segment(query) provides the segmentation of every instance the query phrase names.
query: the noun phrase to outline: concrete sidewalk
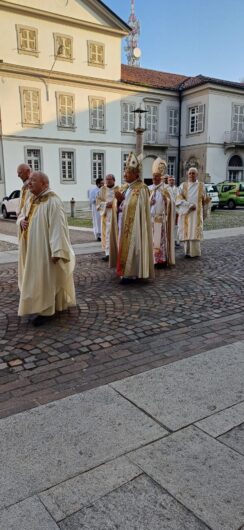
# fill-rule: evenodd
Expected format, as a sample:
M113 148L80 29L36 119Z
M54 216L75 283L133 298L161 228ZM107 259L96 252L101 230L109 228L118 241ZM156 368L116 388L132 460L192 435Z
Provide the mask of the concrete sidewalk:
M16 415L0 420L1 437L0 466L0 530L237 530L244 529L244 342L238 342L230 346L225 346L165 366Z
M235 228L223 229L207 231L204 232L204 239L207 240L219 238L233 237L235 236L244 235L244 227L237 227ZM74 244L73 248L76 255L82 255L93 254L98 252L102 252L101 243L95 241L93 242ZM7 251L0 252L0 264L12 263L16 263L18 260L18 250L9 250ZM2 234L0 232L0 241L8 242L14 244L18 245L18 238L14 236ZM92 232L92 229L81 228L75 227L68 227L73 230L86 231Z

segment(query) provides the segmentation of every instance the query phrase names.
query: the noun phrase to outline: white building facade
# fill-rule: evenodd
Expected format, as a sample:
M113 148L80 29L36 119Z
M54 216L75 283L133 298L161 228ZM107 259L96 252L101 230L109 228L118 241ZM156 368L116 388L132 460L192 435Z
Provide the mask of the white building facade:
M121 42L129 30L128 26L99 0L33 0L1 0L0 5L0 181L0 198L21 186L16 175L17 165L25 161L34 169L41 169L49 175L52 187L67 205L73 196L80 206L87 201L87 191L97 178L113 172L117 182L121 182L125 160L130 150L135 149L135 110L142 103L146 111L146 131L144 135L144 147L143 178L150 178L153 159L160 156L168 160L168 173L184 178L186 169L192 164L197 166L202 178L216 182L227 179L239 179L243 178L244 152L244 87L237 83L219 82L202 77L189 79L185 77L132 67L121 66Z

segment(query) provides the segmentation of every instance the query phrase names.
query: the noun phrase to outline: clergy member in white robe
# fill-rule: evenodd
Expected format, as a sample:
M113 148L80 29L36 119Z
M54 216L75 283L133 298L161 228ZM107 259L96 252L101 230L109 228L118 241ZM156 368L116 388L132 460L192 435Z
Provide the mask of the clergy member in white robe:
M152 231L150 214L149 193L147 186L140 179L141 156L137 157L134 153L130 153L126 161L125 172L124 176L126 183L120 190L115 192L115 196L116 200L114 202L111 229L110 252L110 266L117 268L117 273L121 278L121 283L125 284L140 279L154 278L154 274L152 244Z
M110 234L112 215L112 209L113 203L115 196L115 192L120 188L117 186L115 186L115 178L113 174L108 174L105 178L105 185L101 187L97 196L96 201L96 207L101 216L101 233L102 247L106 255L102 257L102 261L109 261L110 247Z
M36 326L40 326L50 319L58 311L62 311L76 304L73 274L75 263L75 257L70 242L67 221L61 200L55 193L50 190L48 177L43 172L32 172L29 181L29 187L32 195L27 201L18 218L17 222L20 226L21 234L19 246L19 279L20 298L18 316L37 314L32 323Z
M198 172L196 168L191 167L188 172L188 180L180 185L176 202L179 212L178 231L179 229L179 239L184 242L184 249L185 257L193 258L201 256L201 248L200 243L203 238L203 219L209 214L211 199L206 194L204 183L197 180Z
M104 183L103 179L97 177L96 182L96 186L93 188L89 190L89 199L90 207L92 212L93 230L95 238L99 241L101 241L101 218L100 214L97 210L96 205L96 199L100 191L100 189L103 185Z
M153 184L150 188L150 207L152 224L153 240L153 244L154 268L160 268L175 264L174 224L175 214L175 204L173 198L170 193L167 186L165 187L163 180L163 176L167 167L167 163L159 157L154 162L152 168L153 180Z
M17 168L17 173L18 177L22 180L22 189L21 187L19 206L18 208L17 215L20 213L26 201L30 195L30 192L28 184L29 184L29 180L31 172L31 170L30 166L24 163L21 163Z
M178 194L178 188L175 184L175 178L173 175L169 175L168 180L168 190L170 193L173 199L175 207L175 226L174 231L175 245L176 247L180 246L178 232L178 209L176 206L176 201Z

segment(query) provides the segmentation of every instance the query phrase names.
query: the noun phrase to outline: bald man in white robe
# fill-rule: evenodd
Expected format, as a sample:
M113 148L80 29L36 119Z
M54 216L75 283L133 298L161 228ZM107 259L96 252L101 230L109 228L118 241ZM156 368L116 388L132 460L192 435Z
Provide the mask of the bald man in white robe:
M75 257L70 242L67 221L61 200L55 193L50 190L48 177L43 172L32 172L29 181L29 188L32 194L22 209L17 221L21 230L19 253L19 281L20 297L18 315L36 315L32 322L35 327L46 323L58 311L62 311L76 304L73 274L75 263Z

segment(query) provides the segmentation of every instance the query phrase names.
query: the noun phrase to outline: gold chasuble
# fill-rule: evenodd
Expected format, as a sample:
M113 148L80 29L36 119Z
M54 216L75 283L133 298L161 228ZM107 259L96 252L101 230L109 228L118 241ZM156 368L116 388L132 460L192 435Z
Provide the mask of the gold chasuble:
M153 250L152 239L152 230L150 212L149 195L149 191L146 185L139 180L135 180L132 184L124 186L121 190L125 197L122 203L118 207L115 199L114 204L111 230L110 249L110 265L117 268L117 274L122 277L154 278ZM117 219L116 212L119 214Z
M150 191L152 228L153 236L153 246L154 264L167 262L167 265L175 265L175 247L174 234L175 212L175 205L169 190L162 184L157 185L159 186L152 187Z
M20 293L19 316L36 313L41 314L52 315L57 311L62 311L76 304L73 277L73 272L75 264L75 257L70 242L67 222L62 203L58 196L49 190L37 197L33 195L28 199L18 218L17 223L19 227L21 220L25 219L29 221L28 229L23 231L20 227L19 257L19 273L18 278ZM52 261L53 257L60 258L55 265Z
M100 213L101 217L101 234L102 248L104 251L108 250L109 255L109 248L107 249L108 244L107 243L107 235L110 230L111 219L112 215L112 208L110 209L106 207L106 202L113 202L115 192L119 190L119 186L114 186L110 188L106 186L102 186L96 198L96 210Z

